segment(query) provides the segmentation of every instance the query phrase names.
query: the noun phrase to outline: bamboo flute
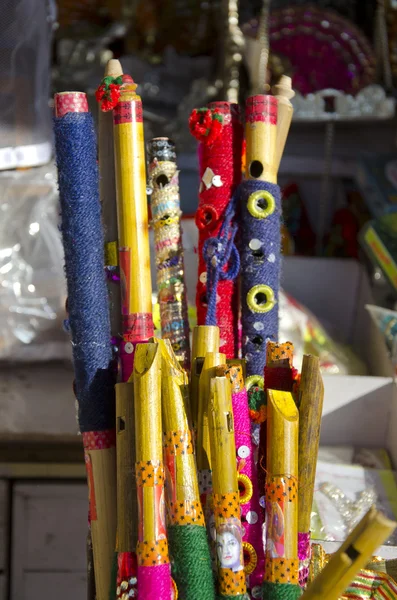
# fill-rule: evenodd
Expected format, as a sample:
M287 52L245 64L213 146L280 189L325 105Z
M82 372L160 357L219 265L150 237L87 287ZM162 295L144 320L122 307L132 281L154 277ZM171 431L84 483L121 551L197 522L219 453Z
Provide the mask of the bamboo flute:
M317 576L302 596L302 600L338 600L353 580L356 574L365 567L378 547L393 533L397 524L389 519L372 507L354 529L340 548L331 558L325 567Z
M190 387L190 402L193 431L197 435L198 414L199 396L199 382L205 356L207 352L219 352L219 340L220 336L218 327L201 325L194 327L192 338L191 382Z
M175 147L174 143L169 138L153 138L148 145L148 159L149 163L148 172L151 189L150 202L155 245L156 271L162 338L170 340L175 354L185 369L190 369L190 349L188 311L181 223L181 214L179 194L179 186Z
M225 363L226 358L224 354L217 352L207 352L204 361L200 377L199 386L198 425L196 452L200 491L204 510L208 509L205 497L211 494L212 489L211 466L211 453L208 423L208 408L211 380L215 373L217 366Z
M292 88L292 81L290 77L283 75L278 83L272 87L272 92L278 102L277 136L276 139L276 156L275 160L277 171L278 171L285 147L293 115L293 104L289 101L293 98L295 94Z
M152 293L150 267L145 157L143 130L143 116L141 99L135 92L137 86L129 75L123 75L123 84L120 89L119 100L113 111L114 129L115 165L116 179L119 256L121 295L122 329L123 338L120 349L122 382L130 381L133 369L134 343L146 341L153 336L152 303Z
M249 414L248 399L243 377L244 361L234 360L228 360L227 377L231 385L232 395L232 404L238 477L238 485L240 493L241 520L244 528L243 541L243 550L246 557L244 567L246 575L247 587L253 595L260 593L264 569L264 554L262 534L263 520L259 502L260 497L255 460L255 449L251 434L251 423Z
M152 303L147 202L146 189L146 171L144 141L142 104L140 98L135 92L137 86L129 75L123 75L118 100L113 111L113 126L117 213L118 247L120 279L121 321L122 340L120 346L121 383L117 384L117 423L125 428L118 431L118 470L117 474L119 483L118 520L119 527L127 526L126 532L118 531L116 549L118 553L117 586L117 595L132 592L137 583L136 560L135 555L137 508L136 486L131 469L134 458L134 425L133 421L135 396L132 384L135 348L138 342L145 342L153 336Z
M213 486L212 500L215 522L217 559L218 567L218 594L222 597L228 597L232 596L238 600L243 600L246 594L241 519L236 463L236 454L235 437L230 383L226 375L227 371L227 365L222 365L215 368L215 375L211 379L209 410L209 430L211 447Z
M310 561L310 527L319 444L323 403L324 389L319 363L319 358L311 355L305 355L303 359L298 398L299 420L298 482L298 534L300 569L300 580L302 587L306 583Z
M203 511L200 499L192 435L184 395L186 388L186 374L180 367L174 354L169 340L158 340L162 351L162 394L163 440L166 482L167 532L174 579L180 596L186 600L215 600L215 593L211 562Z
M302 594L299 585L298 536L298 446L299 415L291 393L273 390L268 390L267 419L267 475L265 492L266 498L266 562L263 595L264 600L271 598L284 598L284 594L289 598L297 598Z
M133 378L135 403L135 434L136 456L135 470L137 485L138 509L138 541L137 548L138 570L138 597L148 600L171 600L172 587L165 519L164 471L162 440L161 393L161 351L158 344L152 343L138 344L135 353Z
M92 542L96 596L98 600L108 600L116 526L116 462L114 408L114 369L112 363L109 311L104 272L102 223L100 217L99 185L96 158L96 140L92 118L89 113L86 95L80 92L63 92L55 95L55 133L62 219L62 231L65 254L65 265L68 287L69 320L73 345L76 396L79 407L79 424L83 440L89 492L89 513ZM85 156L85 163L81 163L81 155ZM95 290L95 298L92 293L92 286Z
M116 269L118 265L118 241L117 218L116 190L114 156L113 119L112 111L104 112L98 104L98 161L100 177L99 184L105 247L105 265L107 269L107 278L112 336L117 337L121 334L120 291L120 284ZM112 59L107 63L103 78L110 77L114 79L122 76L123 72L119 61Z

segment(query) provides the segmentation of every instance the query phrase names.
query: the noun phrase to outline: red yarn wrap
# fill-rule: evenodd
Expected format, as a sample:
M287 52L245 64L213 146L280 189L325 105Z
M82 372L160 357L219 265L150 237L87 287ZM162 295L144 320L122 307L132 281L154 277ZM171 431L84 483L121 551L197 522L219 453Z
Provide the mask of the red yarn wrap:
M200 188L198 210L196 214L196 224L199 229L199 236L198 249L199 257L198 280L196 292L197 321L199 326L205 324L207 309L205 300L206 296L206 285L205 280L206 266L202 253L204 242L210 237L217 236L220 230L224 213L236 188L241 181L242 171L242 159L243 127L241 123L238 105L225 102L214 102L207 105L212 114L222 115L222 125L220 131L216 125L217 134L208 144L208 137L199 144L199 158ZM220 280L218 287L218 298L216 316L218 326L220 330L220 352L225 353L227 358L234 358L238 351L238 303L237 282ZM202 181L203 175L208 167L220 178L222 185L218 186L212 184L208 189ZM203 126L209 125L206 121Z

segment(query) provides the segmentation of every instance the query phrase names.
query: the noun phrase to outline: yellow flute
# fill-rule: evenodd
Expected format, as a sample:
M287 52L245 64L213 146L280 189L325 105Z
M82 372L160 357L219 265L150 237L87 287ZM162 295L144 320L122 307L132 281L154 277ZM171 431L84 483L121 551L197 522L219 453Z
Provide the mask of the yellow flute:
M266 498L266 559L265 582L290 584L299 585L299 567L297 542L298 538L298 437L299 415L291 393L272 390L268 390L267 419L267 475L265 492Z
M351 533L338 551L331 558L325 567L317 576L302 596L302 600L337 600L351 583L358 572L365 567L375 550L392 534L396 527L396 523L388 519L373 507L372 507Z
M219 352L219 345L220 341L219 328L215 326L207 326L203 325L194 327L192 338L192 348L190 398L192 424L194 432L197 432L199 395L199 382L205 356L207 352Z
M129 75L123 75L123 84L120 91L120 98L113 112L114 128L115 167L116 177L119 256L123 340L120 349L122 380L127 382L132 377L134 344L138 342L146 341L153 336L152 303L152 292L150 266L145 156L144 145L142 104L140 98L135 92L137 86Z
M197 438L197 445L196 449L197 457L197 466L200 479L200 473L209 473L211 469L211 452L208 425L208 401L210 390L211 378L215 375L215 371L217 366L225 363L226 358L224 354L217 352L207 352L203 364L200 376L199 385L198 419ZM203 488L199 491L203 494Z
M160 597L163 590L165 600L171 600L171 580L165 519L164 470L162 444L161 385L161 351L158 344L152 343L137 344L135 352L133 377L135 405L135 433L136 455L135 471L137 486L138 512L138 541L137 548L138 570L138 596L150 600Z
M209 429L213 470L213 488L212 501L214 514L216 535L216 548L218 567L218 577L219 595L229 597L233 589L233 595L242 595L246 594L241 519L237 475L235 438L232 405L232 389L227 374L227 365L221 365L215 369L215 376L211 378L209 410Z

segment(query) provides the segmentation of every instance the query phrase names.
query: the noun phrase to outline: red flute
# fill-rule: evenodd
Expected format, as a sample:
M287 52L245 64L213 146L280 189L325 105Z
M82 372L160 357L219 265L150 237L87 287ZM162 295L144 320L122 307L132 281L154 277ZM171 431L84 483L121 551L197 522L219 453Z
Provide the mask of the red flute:
M219 234L222 224L225 211L237 186L241 182L242 170L242 156L243 132L238 105L227 102L213 102L208 105L207 111L194 111L190 121L191 132L200 140L199 151L199 169L200 177L199 204L196 216L196 224L199 230L199 261L198 280L196 292L197 319L198 325L205 325L207 312L206 264L203 255L203 247L206 240ZM220 330L220 352L225 354L227 358L235 358L238 350L238 290L236 281L219 280L217 293L218 297L216 313L216 324ZM194 118L199 119L209 133L205 135L196 134L198 130L191 125Z

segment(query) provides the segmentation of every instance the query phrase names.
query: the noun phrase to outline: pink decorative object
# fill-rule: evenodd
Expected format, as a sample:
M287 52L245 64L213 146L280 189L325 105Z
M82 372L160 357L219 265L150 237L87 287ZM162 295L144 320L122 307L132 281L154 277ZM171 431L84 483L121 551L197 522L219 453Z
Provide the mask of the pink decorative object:
M294 90L305 96L310 93L329 88L342 91L353 95L375 81L375 54L369 42L361 31L351 22L334 11L321 9L309 4L305 6L276 10L270 14L269 33L271 53L286 58L291 66L292 86ZM247 37L256 37L257 23L253 21L244 27Z

